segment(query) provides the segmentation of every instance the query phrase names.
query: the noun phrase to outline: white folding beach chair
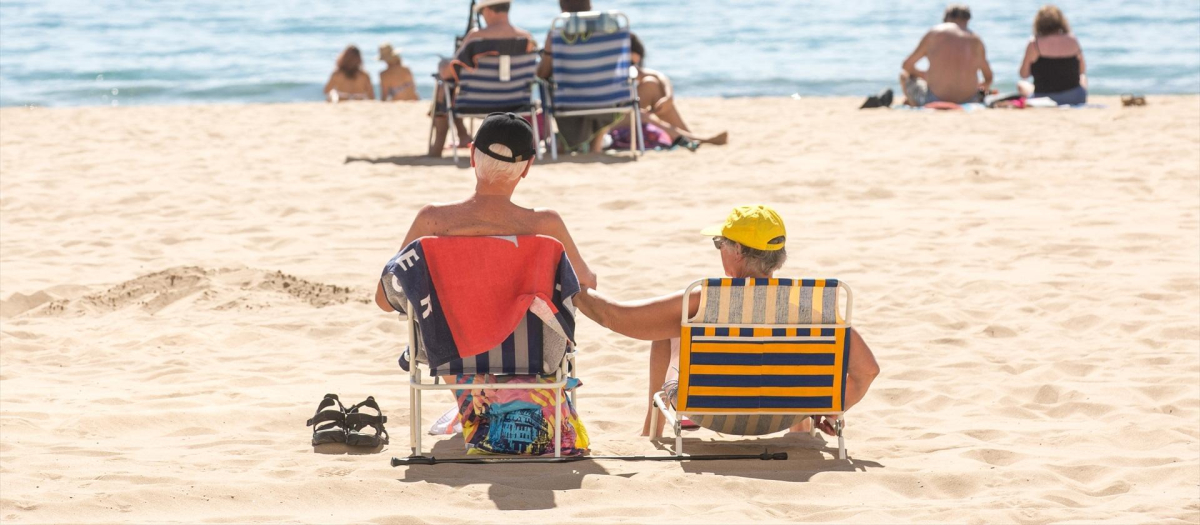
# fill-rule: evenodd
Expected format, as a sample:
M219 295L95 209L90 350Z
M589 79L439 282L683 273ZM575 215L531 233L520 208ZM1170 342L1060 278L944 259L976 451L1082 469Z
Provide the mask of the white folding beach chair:
M618 11L564 13L551 22L551 56L553 63L549 93L545 94L547 110L553 118L609 114L625 114L633 127L631 150L635 157L645 151L638 102L636 74L630 59L630 29L628 17ZM557 139L555 133L551 133L551 159L557 159Z
M839 459L847 458L843 434L845 381L847 371L852 298L848 285L833 279L723 279L696 280L684 293L680 346L678 383L669 382L654 397L651 428L657 429L660 411L675 431L675 455L684 456L680 418L685 415L700 426L727 435L763 435L784 430L806 417L818 415L835 417ZM701 298L697 315L689 320L687 298L699 286ZM838 314L839 291L845 292L845 315Z
M564 339L532 312L527 312L513 332L500 344L484 353L461 359L457 359L431 367L420 336L423 311L428 305L416 305L386 272L383 277L384 290L392 304L399 302L406 305L399 317L408 327L408 346L399 359L400 366L408 372L410 393L410 446L414 456L423 455L422 438L422 393L427 390L471 390L461 384L447 384L441 381L442 376L474 375L479 374L502 376L553 376L553 382L515 383L486 383L486 389L554 390L553 438L556 457L561 457L562 447L563 388L569 388L569 400L577 407L575 389L567 380L576 378L575 347L571 339ZM551 303L573 326L575 309L570 297L564 296L559 275ZM407 251L422 243L417 239L392 260L404 259ZM430 383L423 380L426 374L433 379ZM480 237L475 239L497 239L493 237Z

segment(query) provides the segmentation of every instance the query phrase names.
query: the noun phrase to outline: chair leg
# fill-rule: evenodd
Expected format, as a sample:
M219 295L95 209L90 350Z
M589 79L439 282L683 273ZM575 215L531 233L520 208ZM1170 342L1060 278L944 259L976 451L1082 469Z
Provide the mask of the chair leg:
M631 153L636 160L638 157L638 133L641 127L639 119L640 115L640 110L635 107L630 113L629 121L631 122L630 137L631 142L630 149Z
M684 455L683 450L683 446L681 422L681 417L678 413L676 415L674 427L674 431L676 436L676 455L681 457Z
M562 447L561 416L562 418L562 388L555 388L555 406L554 429L555 455L556 458L561 457Z
M530 112L533 132L534 138L533 136L535 150L535 154L538 160L542 160L543 156L540 147L540 136L538 120L538 115L536 107Z
M410 425L410 447L412 456L416 456L420 455L418 442L419 438L417 434L418 430L418 426L416 422L417 413L416 396L417 389L410 387L410 401L409 405ZM416 367L415 358L410 364L410 367Z
M650 439L653 440L661 437L661 433L658 429L658 427L660 416L660 411L656 403L651 406L650 437Z
M844 417L840 414L835 422L837 432L839 451L839 459L843 460L847 459L846 451L843 433L844 423Z
M414 419L412 423L411 422L415 438L415 451L416 455L423 455L422 438L422 434L421 430L422 426L421 403L422 399L421 393L423 392L419 389L415 391L416 395Z

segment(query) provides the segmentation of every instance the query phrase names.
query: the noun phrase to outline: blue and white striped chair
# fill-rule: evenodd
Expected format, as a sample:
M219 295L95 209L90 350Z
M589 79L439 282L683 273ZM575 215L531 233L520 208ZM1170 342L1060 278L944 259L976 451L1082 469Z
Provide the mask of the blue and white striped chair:
M635 157L645 150L638 101L636 76L631 68L630 51L630 30L628 18L618 11L592 12L564 13L553 21L551 27L551 58L553 62L551 87L546 105L552 117L564 117L609 114L627 114L634 127L636 140L631 141L631 150ZM551 134L551 146L552 158L557 159L557 139Z
M699 280L689 286L684 296L679 361L679 380L668 384L653 397L657 410L652 412L652 428L657 430L660 411L673 427L676 435L676 455L683 455L680 419L685 415L700 426L727 435L761 435L782 431L804 418L816 415L836 417L834 425L838 438L839 459L847 459L842 433L852 297L849 287L835 279L722 279ZM701 298L696 318L687 319L687 297L699 286ZM839 290L846 295L844 316L838 312Z
M457 80L437 79L446 103L445 108L451 127L458 118L483 118L494 112L510 112L527 116L532 125L536 142L540 136L538 117L542 104L533 97L536 76L538 53L527 53L528 40L523 38L478 40L467 43L454 62L457 75ZM454 162L458 162L458 134L451 132ZM542 151L534 145L540 160Z

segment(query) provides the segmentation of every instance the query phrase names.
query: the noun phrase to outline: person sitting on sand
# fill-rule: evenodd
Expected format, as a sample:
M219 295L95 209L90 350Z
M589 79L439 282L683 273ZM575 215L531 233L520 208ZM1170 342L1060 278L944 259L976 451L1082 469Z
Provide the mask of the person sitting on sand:
M644 67L646 54L644 46L636 34L631 33L631 61L637 72L638 93L643 125L653 125L666 132L674 145L684 145L694 150L698 144L723 145L727 143L728 133L723 131L710 137L706 137L693 133L683 119L674 104L674 95L670 79L663 73ZM629 129L627 124L624 129Z
M945 9L944 23L935 26L927 32L911 55L903 62L900 83L908 105L920 106L939 101L956 103L981 102L992 84L993 74L987 61L985 48L981 39L966 28L971 16L968 6L960 4L952 4ZM922 71L915 68L920 58L927 58L929 62L928 71ZM978 72L982 72L983 82L979 83Z
M537 48L531 33L510 23L509 18L510 2L499 0L480 0L474 5L484 20L484 27L473 30L466 35L455 55L455 60L443 60L439 65L439 75L444 81L456 78L455 62L466 63L472 59L467 53L469 45L473 42L483 40L500 40L523 39L527 42L525 52L532 52ZM449 125L446 114L439 114L435 111L433 116L435 129L433 142L429 145L428 156L441 157ZM471 141L470 136L461 120L456 118L455 126L459 136L459 144L465 144ZM436 105L444 109L444 93L440 89L435 92Z
M402 65L402 59L394 50L390 43L386 43L379 46L379 59L387 64L387 68L380 73L380 101L396 101L400 100L411 101L419 100L412 74L410 69Z
M346 48L337 59L337 68L331 75L324 89L327 100L334 103L346 100L374 100L374 90L368 74L361 69L362 59L359 49L352 45Z
M1022 78L1034 77L1032 83L1023 80L1018 82L1018 91L1027 98L1047 97L1059 104L1085 104L1087 100L1086 64L1079 42L1071 32L1069 24L1059 8L1051 4L1040 8L1033 23L1034 34L1026 48L1024 59L1019 72Z
M494 113L485 118L475 136L488 147L478 149L473 141L469 148L472 166L476 177L476 186L472 195L462 200L444 204L430 204L419 210L400 246L405 246L419 238L427 236L467 236L546 235L561 242L582 286L593 288L597 285L597 279L581 256L560 215L553 210L544 208L524 208L513 203L511 198L517 186L528 174L536 155L532 128L528 122L513 113ZM374 300L380 308L388 312L395 311L388 302L383 287L379 282Z
M669 370L669 364L678 362L681 310L683 291L664 296L636 301L618 302L586 288L574 297L574 304L587 316L606 328L631 338L650 341L648 408L641 435L650 435L651 411L655 410L651 397L664 386L669 374L678 376L678 369ZM769 206L756 205L735 208L724 224L702 230L701 234L714 236L713 241L719 252L725 275L734 278L772 278L786 260L786 231L781 217ZM880 371L872 352L854 328L850 329L849 365L844 398L846 410L861 400ZM697 289L688 299L689 317L696 316L701 296ZM835 431L830 420L822 419L817 424L822 431L834 436ZM806 419L791 430L806 431ZM660 428L654 429L656 434L662 430L660 418Z

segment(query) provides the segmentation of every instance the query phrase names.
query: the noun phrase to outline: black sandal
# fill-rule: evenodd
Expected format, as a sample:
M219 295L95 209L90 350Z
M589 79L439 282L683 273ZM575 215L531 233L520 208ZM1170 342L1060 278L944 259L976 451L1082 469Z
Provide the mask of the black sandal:
M317 410L313 417L306 421L306 426L314 426L312 441L313 446L329 443L346 443L346 409L341 403L336 394L326 394L318 406Z
M389 436L383 425L387 420L373 396L369 396L366 400L351 406L346 412L346 444L350 446L371 447L377 447L389 443ZM367 427L374 429L374 433L362 432ZM375 413L363 412L363 408L371 409Z

